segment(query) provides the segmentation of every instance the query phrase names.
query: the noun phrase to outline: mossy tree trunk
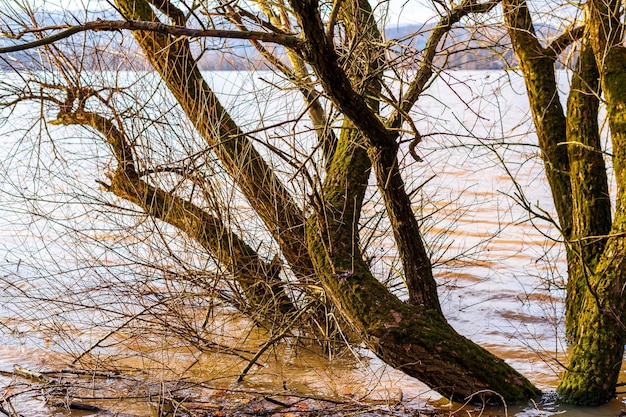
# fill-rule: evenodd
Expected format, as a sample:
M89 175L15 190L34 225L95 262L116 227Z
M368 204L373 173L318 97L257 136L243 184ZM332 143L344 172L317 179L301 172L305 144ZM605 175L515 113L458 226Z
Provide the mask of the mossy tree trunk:
M598 119L598 112L600 95L599 74L587 33L581 41L577 65L573 75L567 107L567 129L568 153L570 161L570 175L572 191L572 232L568 242L568 267L569 275L566 301L567 335L569 340L576 341L580 322L583 326L585 321L580 313L590 278L593 274L606 242L606 236L610 231L612 220L611 208L606 167L603 156Z
M402 302L374 277L363 257L355 230L356 218L353 214L360 211L359 194L361 186L350 173L359 167L359 162L350 158L355 154L348 151L354 144L340 142L319 194L323 203L316 208L316 214L307 221L307 242L316 271L329 295L346 319L361 336L367 347L389 364L419 379L451 399L462 400L478 391L488 389L499 393L508 400L521 400L537 395L538 391L530 382L497 357L460 335L449 326L441 312L436 294L436 286L422 240L419 228L398 169L396 132L387 129L379 117L356 90L338 64L338 57L325 35L317 1L295 1L290 2L307 43L303 54L315 71L324 89L338 107L362 133L376 174L378 187L385 201L406 274L413 274L415 280L411 303Z
M573 346L569 363L557 390L565 401L583 405L599 405L613 398L622 361L625 336L623 321L625 304L623 294L626 283L626 272L624 236L626 217L623 211L625 200L623 184L625 179L626 137L626 64L619 19L616 15L620 2L589 1L586 24L581 36L573 36L571 42L581 38L569 96L566 119L560 107L554 74L555 49L541 47L534 30L530 13L524 0L505 0L503 4L507 26L526 84L540 147L567 251L568 273L566 308L566 333ZM613 220L608 189L608 180L598 123L599 98L601 89L605 96L613 150L613 167L617 184L617 204Z
M623 45L624 30L620 17L622 3L618 1L599 1L593 0L587 3L587 30L599 72L606 105L613 151L613 168L617 186L615 216L600 257L589 278L579 322L579 329L568 367L559 387L560 394L570 402L589 405L600 404L607 401L613 397L622 362L626 337L626 299L623 292L626 287L626 97L626 49Z

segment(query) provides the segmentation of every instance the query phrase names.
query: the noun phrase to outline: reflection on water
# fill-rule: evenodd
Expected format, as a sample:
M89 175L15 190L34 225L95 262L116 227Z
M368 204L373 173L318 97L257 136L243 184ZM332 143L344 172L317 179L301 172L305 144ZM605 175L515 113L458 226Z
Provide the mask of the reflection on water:
M563 362L567 363L567 347L563 339L563 293L565 267L556 231L547 224L529 222L527 213L510 199L515 190L492 149L471 147L490 138L507 138L516 144L496 148L533 204L550 213L552 206L535 148L519 145L533 143L524 95L522 80L511 73L502 82L496 73L460 72L454 76L466 82L451 95L445 82L440 80L429 91L432 97L447 97L446 103L425 96L415 111L429 116L415 118L426 140L418 146L425 163L404 160L408 189L416 189L415 210L423 219L425 238L433 254L443 310L455 329L507 361L545 391L556 389ZM184 375L185 380L203 382L215 388L237 388L255 391L294 390L304 395L391 401L401 399L419 407L442 399L425 385L381 364L365 352L330 359L306 350L280 345L267 351L240 384L235 381L268 336L257 332L247 322L224 312L213 316L215 341L231 346L245 334L245 344L237 346L238 355L218 351L202 353L180 346L174 348L166 334L143 340L149 325L134 333L111 334L107 349L96 349L86 358L99 366L135 369L144 377L169 379ZM40 310L23 310L4 299L2 322L5 328L0 349L0 370L10 371L15 363L37 370L63 368L73 345L88 347L116 326L97 316L82 322L91 313L87 307L69 323L51 307L45 318L67 334L68 340L59 340L37 328L24 327L21 317L34 318ZM1 262L4 279L13 275L30 278L26 260L37 243L13 225L29 210L16 209L4 215ZM584 409L554 404L549 397L537 406L509 408L508 414L526 417L559 414L570 416L616 416L622 408L623 396L602 408ZM393 282L395 265L394 246L383 220L376 227L364 232L374 248L371 254L376 272ZM65 292L76 292L95 276L80 271L80 259L58 259L59 252L52 252L53 262L76 267L77 278L66 285ZM55 276L48 276L41 286L27 279L20 281L21 289L43 295ZM51 415L43 402L34 399L23 404L26 415ZM365 205L366 217L374 218L383 208L375 197ZM124 408L138 414L149 413L145 404L124 404ZM119 307L125 301L105 295L95 300ZM105 330L85 334L84 328L99 322ZM98 246L89 255L105 259L109 255ZM465 112L467 104L478 109L482 117L477 125L474 112ZM474 89L487 99L472 100ZM129 282L108 282L112 288ZM3 376L3 385L8 386L12 378ZM231 88L244 82L230 81ZM488 413L502 415L501 408ZM222 77L242 76L231 72ZM136 285L153 284L149 279ZM466 137L469 125L473 137ZM87 303L79 297L74 302Z

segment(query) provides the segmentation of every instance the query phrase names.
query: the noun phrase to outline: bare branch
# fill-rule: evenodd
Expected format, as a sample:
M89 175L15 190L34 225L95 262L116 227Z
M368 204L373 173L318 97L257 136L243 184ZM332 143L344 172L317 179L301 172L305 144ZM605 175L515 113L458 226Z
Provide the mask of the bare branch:
M464 17L471 13L487 13L500 3L500 0L491 0L484 3L477 3L473 0L464 0L460 5L454 8L445 16L443 16L430 35L423 53L422 61L420 67L414 80L401 100L400 105L389 119L387 124L392 128L397 129L399 128L405 115L409 112L422 93L433 73L433 61L437 51L438 46L445 34L451 30L453 25L457 23Z
M91 127L105 137L112 148L118 163L118 168L112 175L111 184L105 187L117 196L135 204L154 217L170 224L189 235L212 254L228 268L241 286L249 303L256 308L251 311L261 311L266 308L273 312L273 319L281 320L283 315L292 312L293 306L284 291L279 276L280 266L260 260L258 253L217 217L213 216L197 205L140 179L134 167L129 141L125 134L108 119L95 113L79 110L79 111L62 113L54 123L62 125L78 125ZM264 320L260 317L254 320Z
M288 52L288 56L292 65L293 69L281 61L281 59L267 49L258 41L251 40L250 42L255 48L265 59L293 82L301 93L307 104L307 110L310 118L313 123L327 161L330 159L337 141L335 134L329 127L327 119L320 103L321 94L313 88L313 83L308 70L300 55ZM243 21L242 16L251 19L255 16L248 12L238 8L237 10L228 6L224 6L229 8L229 12L227 18L236 25L241 31L248 31ZM276 28L272 23L281 24L280 17L276 16L275 22L269 22L261 21L265 24L269 24L278 31L284 32L280 29ZM268 8L264 8L265 13L272 16L272 12Z
M97 20L79 25L71 26L61 26L57 25L49 27L30 29L15 35L5 33L5 36L12 38L21 38L25 33L40 32L47 30L57 30L64 27L67 29L57 33L31 42L0 48L0 53L6 53L26 50L48 45L81 32L90 31L116 31L121 30L146 31L185 37L198 38L206 37L255 40L275 43L298 50L303 42L292 35L275 33L252 31L246 32L227 30L203 29L195 29L174 25L169 25L157 22L130 20L126 21Z
M545 50L555 58L565 50L568 46L582 38L586 26L579 26L568 29L564 32L550 44Z
M335 0L327 26L327 40L330 44L332 42L334 35L334 27L337 21L339 13L343 0Z
M286 34L285 32L273 24L272 22L262 19L258 16L240 7L233 7L226 5L222 7L228 7L232 11L231 14L240 16L248 19L256 24L265 28L275 33L279 33ZM226 16L229 18L232 16Z
M387 128L379 117L369 106L365 98L355 91L348 76L339 66L338 57L333 45L328 43L327 38L318 15L317 4L308 2L304 4L294 0L290 0L291 5L298 17L299 23L308 41L303 46L302 51L308 62L314 69L323 88L332 100L376 146L394 146L396 135Z
M166 15L177 25L184 26L186 19L185 14L180 9L175 6L168 0L149 0L149 3L158 9Z

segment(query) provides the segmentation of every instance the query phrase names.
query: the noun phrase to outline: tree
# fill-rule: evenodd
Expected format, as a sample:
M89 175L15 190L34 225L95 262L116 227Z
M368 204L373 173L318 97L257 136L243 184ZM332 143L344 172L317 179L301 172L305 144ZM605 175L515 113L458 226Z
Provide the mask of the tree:
M84 24L38 28L34 12L26 29L4 29L15 37L33 34L37 40L3 49L4 53L36 47L48 48L50 61L60 73L62 82L29 81L12 102L36 99L50 104L57 114L53 124L84 127L99 133L106 140L115 166L100 183L107 191L187 234L232 276L232 287L240 291L230 301L260 324L283 334L292 326L327 343L337 334L338 323L328 319L337 311L353 342L361 341L386 362L418 378L449 398L460 399L489 388L511 401L537 396L538 390L503 361L452 330L441 312L429 255L397 161L400 144L410 134L410 148L415 149L421 138L408 114L436 74L435 60L443 38L462 18L491 11L498 3L465 1L446 9L431 34L405 90L397 93L385 73L404 64L407 51L388 51L373 10L367 1L323 3L312 1L271 2L202 4L193 7L184 2L120 0L116 4L121 20L94 20ZM207 45L192 43L189 38L248 39L268 65L283 75L302 96L317 141L308 145L310 157L290 173L301 177L308 199L297 199L297 192L255 142L257 133L240 126L210 87L198 65ZM606 225L590 224L599 219L582 203L576 210L574 200L585 193L600 193L596 201L606 211L606 189L587 189L586 170L601 163L573 165L575 159L598 157L567 154L597 149L597 139L579 132L584 147L563 147L567 122L558 103L553 76L554 58L562 49L558 41L549 52L539 47L523 3L502 3L514 47L528 81L532 107L562 228L569 243L570 275L585 277L590 265L609 262L594 258L599 250L581 244L589 236L607 236ZM144 138L130 127L140 116L141 101L123 107L115 87L95 88L81 79L83 57L67 55L53 43L73 34L92 30L131 30L140 49L185 114L205 146L197 155L186 155L163 162L151 155L152 137ZM359 227L364 195L372 170L397 244L408 300L404 302L377 279L366 261L360 241ZM281 254L269 260L211 205L210 192L216 185L210 176L209 161L224 171L262 222ZM593 302L600 288L572 279L569 306L576 311L584 305L586 322L607 320ZM581 55L579 89L574 89L573 99L588 100L593 108L593 77ZM584 347L594 335L584 333L585 326L569 332L582 350L600 359L605 356ZM594 242L606 250L621 244L619 228L606 243ZM591 123L588 112L581 112L571 129ZM278 156L290 161L290 157L266 139L265 144ZM620 276L621 258L610 257L614 273ZM611 311L622 311L610 295L617 292L606 291ZM617 334L610 346L623 345L623 337ZM574 401L594 403L573 398L564 387L561 391ZM593 50L603 50L591 42L597 35L588 35ZM577 352L569 375L575 375L576 364ZM572 167L581 170L574 181ZM618 276L608 283L619 285ZM46 30L58 32L46 38Z
M624 220L624 112L624 68L626 60L619 2L588 2L580 6L585 16L572 28L565 31L548 47L543 47L535 31L531 14L525 1L504 0L503 7L507 27L524 76L546 172L551 187L561 233L566 244L568 268L566 332L574 346L569 363L558 390L564 399L573 403L588 405L602 404L613 397L622 361L625 340L623 288L625 283ZM576 54L566 112L561 108L555 77L555 63L565 46L577 41ZM612 147L611 153L602 147L600 127L598 123L600 104L606 107ZM608 175L604 157L610 155L617 187L615 210L611 210Z

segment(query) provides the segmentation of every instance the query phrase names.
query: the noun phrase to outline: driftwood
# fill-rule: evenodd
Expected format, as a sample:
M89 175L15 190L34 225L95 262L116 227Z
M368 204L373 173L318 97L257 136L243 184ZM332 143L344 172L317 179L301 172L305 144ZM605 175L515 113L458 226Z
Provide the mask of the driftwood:
M52 382L52 379L42 373L29 370L18 365L14 365L13 370L13 374L29 379L39 381L37 382L47 383Z
M136 378L122 373L64 369L57 371L38 372L16 365L11 372L0 370L0 375L26 379L13 387L26 385L26 390L17 390L0 402L0 417L25 417L13 409L10 399L25 396L43 396L50 407L62 409L90 412L102 416L139 417L138 415L121 412L119 400L140 399L158 415L187 417L203 415L256 415L276 413L286 415L339 417L348 414L366 413L372 416L414 416L416 411L423 416L441 416L435 410L413 410L401 401L365 401L357 399L328 398L323 396L308 395L282 389L271 391L232 388L222 389L203 383L184 382L180 380L149 382L142 378Z
M66 402L53 404L54 407L70 409L70 410L85 411L95 412L99 415L110 415L120 417L141 417L133 414L121 413L112 411L96 406L84 403L74 401L70 401L72 402L64 403Z

